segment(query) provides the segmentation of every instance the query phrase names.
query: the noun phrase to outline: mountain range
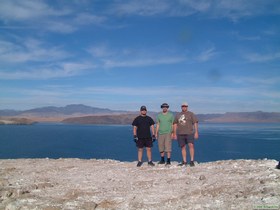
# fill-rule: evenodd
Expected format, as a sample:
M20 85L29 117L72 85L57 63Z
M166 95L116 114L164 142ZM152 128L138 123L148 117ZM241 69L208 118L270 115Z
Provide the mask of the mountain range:
M24 118L26 119L30 119L34 121L47 121L68 123L89 124L131 124L132 120L140 113L137 111L135 112L119 110L112 110L105 108L101 108L88 106L81 104L72 104L64 107L47 106L47 107L36 108L22 111L12 110L0 110L0 116L3 119L9 117L20 120ZM213 122L211 123L220 122L251 122L274 123L280 123L280 112L269 112L257 111L255 112L229 112L222 114L196 114L200 122ZM148 112L148 114L155 120L158 113L156 112Z
M10 110L0 110L0 116L16 116L18 115L27 116L48 117L70 115L87 115L104 114L123 113L126 111L115 111L105 108L100 108L88 106L81 104L73 104L63 107L48 106L46 107L36 108L22 111Z

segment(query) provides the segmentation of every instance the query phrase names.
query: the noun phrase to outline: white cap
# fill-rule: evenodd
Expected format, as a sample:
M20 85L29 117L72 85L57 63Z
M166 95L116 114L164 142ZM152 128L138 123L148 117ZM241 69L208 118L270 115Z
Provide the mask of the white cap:
M184 102L180 105L183 106L188 106L188 103L186 102Z

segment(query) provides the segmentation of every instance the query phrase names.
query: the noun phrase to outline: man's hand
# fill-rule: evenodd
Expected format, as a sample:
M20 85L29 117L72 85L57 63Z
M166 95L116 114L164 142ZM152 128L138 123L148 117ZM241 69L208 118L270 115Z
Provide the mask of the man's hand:
M134 141L135 143L139 140L138 139L137 135L134 135Z
M155 135L152 135L152 141L155 142L156 140L156 139Z

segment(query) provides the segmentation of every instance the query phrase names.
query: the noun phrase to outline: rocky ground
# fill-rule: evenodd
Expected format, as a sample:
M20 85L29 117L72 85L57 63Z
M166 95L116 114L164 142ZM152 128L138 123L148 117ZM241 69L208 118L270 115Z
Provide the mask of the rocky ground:
M146 162L141 168L136 168L136 162L122 162L111 160L99 160L93 159L89 160L75 159L19 159L15 160L0 160L0 209L11 210L40 209L44 210L73 209L150 209L250 209L279 209L280 201L280 170L276 169L277 160L233 160L204 163L198 164L194 167L178 167L176 161L169 167L158 165L149 168Z

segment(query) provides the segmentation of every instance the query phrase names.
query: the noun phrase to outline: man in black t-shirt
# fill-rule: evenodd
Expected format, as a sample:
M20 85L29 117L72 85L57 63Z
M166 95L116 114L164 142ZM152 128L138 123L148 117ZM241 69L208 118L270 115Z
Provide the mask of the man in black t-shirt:
M150 166L154 166L154 164L152 161L152 154L151 149L153 145L153 141L155 140L154 124L155 124L154 120L151 117L147 116L147 110L145 106L141 106L140 111L140 115L136 117L132 123L133 129L134 140L138 149L138 160L137 167L140 167L142 164L143 148L146 147L147 156L148 160L148 165ZM151 134L151 130L152 132L152 137Z

